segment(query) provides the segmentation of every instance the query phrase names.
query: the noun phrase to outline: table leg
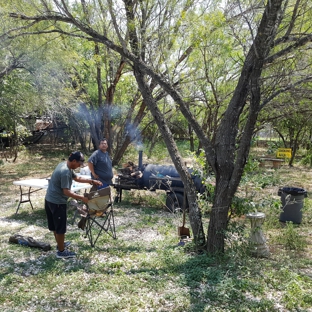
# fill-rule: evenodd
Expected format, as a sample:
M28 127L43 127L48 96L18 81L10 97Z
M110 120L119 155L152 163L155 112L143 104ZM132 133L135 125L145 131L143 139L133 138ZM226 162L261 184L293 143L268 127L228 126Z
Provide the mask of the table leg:
M28 192L24 193L23 194L22 186L20 186L20 198L19 203L15 214L16 216L21 204L24 203L29 202L31 206L32 210L34 210L30 197L30 194L37 191L42 190L40 189L39 189L31 191L31 187L29 187ZM24 196L27 195L27 199L23 199L23 195Z

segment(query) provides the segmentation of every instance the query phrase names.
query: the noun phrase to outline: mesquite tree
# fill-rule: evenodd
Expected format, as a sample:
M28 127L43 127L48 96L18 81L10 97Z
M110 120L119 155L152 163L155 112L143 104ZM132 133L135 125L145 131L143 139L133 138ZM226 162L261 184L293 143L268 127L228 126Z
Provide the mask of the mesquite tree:
M202 221L196 198L195 188L180 155L163 113L158 106L155 84L158 92L162 92L171 97L196 134L205 153L206 159L216 176L215 196L208 229L207 248L210 253L223 252L225 243L225 232L228 222L228 212L234 195L238 187L249 152L251 140L259 112L273 99L300 83L309 81L312 77L303 69L297 69L300 74L295 81L287 81L282 88L278 78L273 84L271 68L276 62L280 65L289 64L288 56L298 51L302 52L305 45L311 41L311 13L307 0L288 1L282 0L254 3L247 7L239 1L230 1L224 4L224 12L220 13L216 4L205 1L141 1L125 0L114 3L110 0L93 1L92 5L84 1L72 1L70 5L65 0L41 0L37 4L41 4L40 10L33 12L21 9L11 12L10 16L20 21L21 25L8 33L11 37L29 34L59 33L103 44L109 49L121 55L131 66L145 104L152 114L164 139L171 157L184 183L190 207L190 221L196 241L200 244L205 244ZM186 73L191 69L188 58L200 48L202 38L206 38L214 32L214 27L208 27L207 11L218 11L222 19L224 30L233 33L243 52L236 64L236 72L224 73L224 76L232 74L233 89L229 100L224 103L223 110L213 136L208 135L201 123L197 120L181 86ZM114 27L117 40L97 24L90 23L90 15L93 20L104 18L100 12L109 12L109 20ZM201 38L195 36L195 32L189 37L194 20L207 23L200 30ZM183 66L176 65L184 55L186 60ZM82 5L84 14L80 14L76 9L78 5ZM64 24L71 24L70 30L63 27ZM296 60L293 60L292 67L297 66ZM206 55L205 63L210 62ZM229 57L228 62L234 62Z

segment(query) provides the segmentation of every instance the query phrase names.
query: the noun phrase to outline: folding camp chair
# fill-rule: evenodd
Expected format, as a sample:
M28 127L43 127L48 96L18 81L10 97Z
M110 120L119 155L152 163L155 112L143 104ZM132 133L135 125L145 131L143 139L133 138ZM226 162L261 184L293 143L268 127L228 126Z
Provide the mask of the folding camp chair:
M113 203L111 191L111 187L107 187L102 189L90 192L85 194L88 198L86 221L85 227L86 231L86 236L89 240L92 247L94 247L98 239L103 232L104 231L115 239L116 239L116 236L114 220Z

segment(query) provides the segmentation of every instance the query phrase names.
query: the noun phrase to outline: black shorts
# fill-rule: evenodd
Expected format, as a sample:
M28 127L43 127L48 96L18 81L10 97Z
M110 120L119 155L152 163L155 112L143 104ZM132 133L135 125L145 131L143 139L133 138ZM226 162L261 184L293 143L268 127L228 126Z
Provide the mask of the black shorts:
M57 234L64 234L66 233L67 223L67 205L65 204L56 204L49 202L45 199L45 209L47 217L48 225L48 230L53 231Z

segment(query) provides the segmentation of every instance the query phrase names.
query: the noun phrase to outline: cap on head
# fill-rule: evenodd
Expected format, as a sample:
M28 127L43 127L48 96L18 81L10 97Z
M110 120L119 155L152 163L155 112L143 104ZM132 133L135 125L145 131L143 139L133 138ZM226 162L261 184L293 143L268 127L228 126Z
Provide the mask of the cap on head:
M71 161L76 160L76 161L81 163L82 166L84 162L84 157L82 153L78 151L74 151L76 152L72 152L69 157L68 160Z

